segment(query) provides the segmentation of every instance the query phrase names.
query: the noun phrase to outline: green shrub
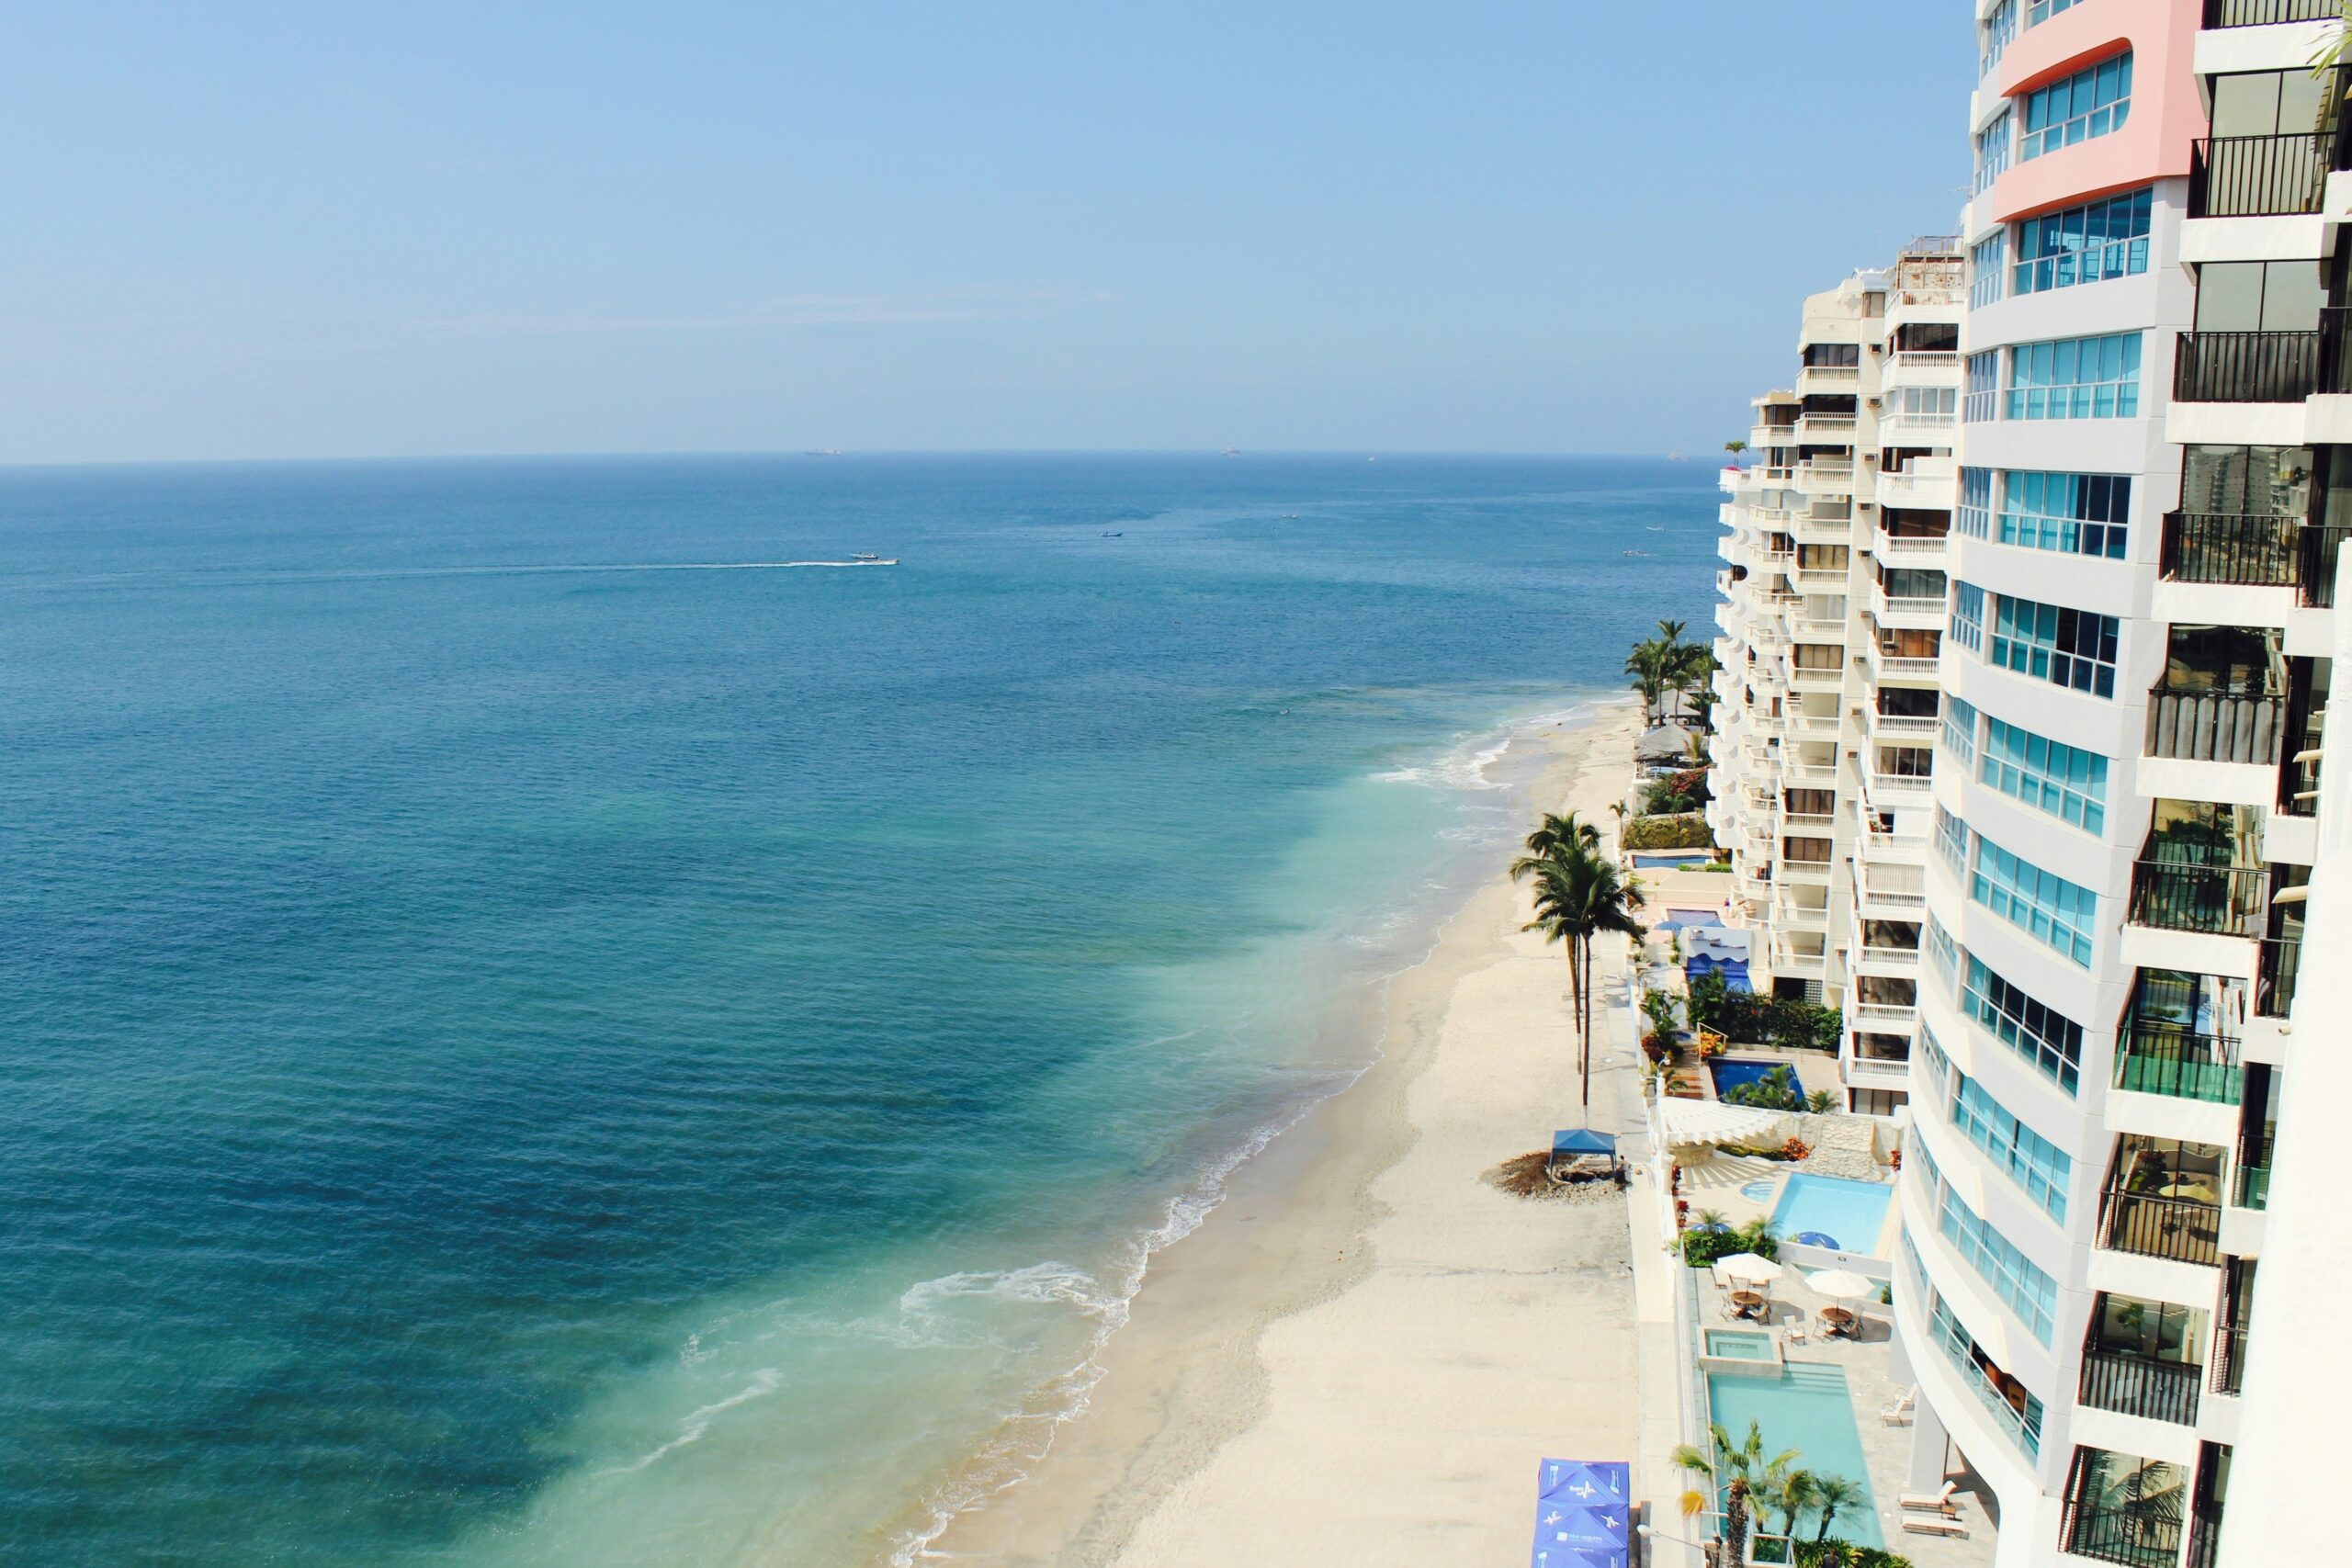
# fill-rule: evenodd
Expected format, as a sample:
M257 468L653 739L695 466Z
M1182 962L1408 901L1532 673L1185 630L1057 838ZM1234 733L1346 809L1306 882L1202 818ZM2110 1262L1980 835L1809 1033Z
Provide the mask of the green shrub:
M1833 1537L1823 1540L1798 1540L1793 1543L1795 1568L1913 1568L1911 1559L1883 1549L1862 1546Z
M1702 813L1692 812L1670 816L1647 816L1632 818L1624 822L1621 834L1621 846L1627 850L1715 849L1713 838Z
M1711 797L1707 769L1696 768L1654 781L1644 793L1643 815L1666 815L1690 812L1703 807Z
M1723 1258L1750 1251L1768 1259L1776 1258L1778 1239L1770 1218L1760 1217L1739 1226L1718 1224L1696 1224L1684 1231L1680 1239L1684 1261L1690 1267L1707 1267Z
M1842 1014L1837 1010L1803 1000L1726 991L1718 999L1699 1000L1697 981L1692 986L1694 1016L1702 1016L1707 1025L1735 1043L1769 1045L1781 1048L1837 1051L1842 1032Z

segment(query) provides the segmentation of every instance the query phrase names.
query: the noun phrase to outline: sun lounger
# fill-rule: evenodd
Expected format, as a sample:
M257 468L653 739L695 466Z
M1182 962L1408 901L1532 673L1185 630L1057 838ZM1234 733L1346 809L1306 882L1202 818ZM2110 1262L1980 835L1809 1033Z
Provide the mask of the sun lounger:
M1958 1511L1958 1505L1954 1499L1957 1483L1948 1480L1937 1494L1903 1493L1898 1495L1898 1506L1905 1510L1954 1514Z
M1893 1402L1879 1413L1883 1423L1891 1426L1907 1425L1911 1423L1913 1407L1917 1394L1917 1385L1905 1390Z
M1968 1535L1968 1529L1955 1519L1938 1516L1906 1515L1902 1521L1902 1527L1905 1531L1939 1537L1964 1538Z

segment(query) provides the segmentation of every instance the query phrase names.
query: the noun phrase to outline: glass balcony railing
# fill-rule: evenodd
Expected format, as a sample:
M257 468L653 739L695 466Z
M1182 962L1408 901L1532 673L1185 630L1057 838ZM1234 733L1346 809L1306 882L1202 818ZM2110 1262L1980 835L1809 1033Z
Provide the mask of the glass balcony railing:
M2259 1212L2267 1210L2267 1195L2271 1176L2271 1167L2267 1164L2242 1164L2237 1171L2233 1192L2233 1206Z
M2261 942L2256 975L2255 1010L2257 1016L2282 1019L2290 1017L2297 987L2301 942L2299 937L2265 938Z
M2078 1392L2081 1404L2098 1409L2188 1426L2196 1424L2204 1370L2194 1363L2166 1360L2096 1347L2085 1350Z
M2259 935L2266 902L2267 874L2262 867L2208 866L2166 860L2142 860L2134 870L2131 922L2151 928L2214 934L2253 937Z
M2170 1024L2133 1021L2127 1023L2117 1056L2114 1085L2116 1089L2233 1106L2242 1100L2244 1077L2235 1041L2221 1036L2193 1032Z
M2212 1202L2111 1189L2104 1196L2100 1243L2111 1250L2203 1265L2218 1263L2220 1207Z

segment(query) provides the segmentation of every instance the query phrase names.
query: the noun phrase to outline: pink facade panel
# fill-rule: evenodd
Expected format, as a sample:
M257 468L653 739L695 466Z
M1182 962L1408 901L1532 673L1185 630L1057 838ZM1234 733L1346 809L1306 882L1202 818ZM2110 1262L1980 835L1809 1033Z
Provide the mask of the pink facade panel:
M2013 100L2012 120L2021 130L2027 93L2129 50L2133 55L2132 105L2123 128L2012 166L1993 184L1988 197L1994 218L2005 222L2090 197L2189 173L2193 142L2207 132L2207 119L2192 60L2202 11L2201 0L2084 0L2054 18L2025 30L2007 48L1996 75L1999 92Z

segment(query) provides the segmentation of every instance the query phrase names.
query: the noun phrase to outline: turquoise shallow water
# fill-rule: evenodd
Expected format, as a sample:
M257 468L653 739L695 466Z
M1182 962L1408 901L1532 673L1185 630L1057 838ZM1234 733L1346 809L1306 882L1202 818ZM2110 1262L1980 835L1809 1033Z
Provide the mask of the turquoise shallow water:
M846 1562L916 1539L981 1450L980 1484L1015 1473L1084 1393L1087 1348L1117 1324L1148 1242L1192 1224L1233 1154L1362 1065L1368 982L1410 960L1520 820L1475 767L1509 726L1616 686L1624 645L1660 614L1702 617L1712 596L1713 471L1646 461L846 457L21 471L0 475L0 990L11 1112L0 1121L0 1562L33 1564L695 1564ZM636 570L842 556L861 549L905 558L875 571Z

